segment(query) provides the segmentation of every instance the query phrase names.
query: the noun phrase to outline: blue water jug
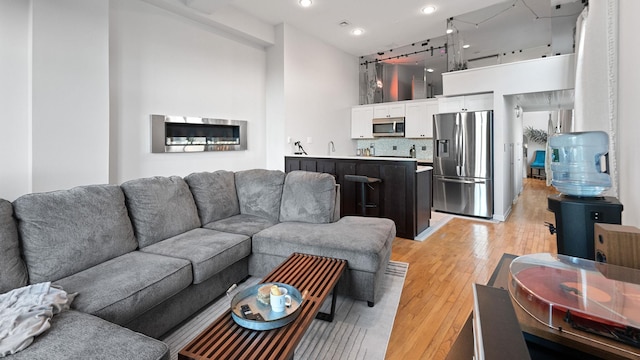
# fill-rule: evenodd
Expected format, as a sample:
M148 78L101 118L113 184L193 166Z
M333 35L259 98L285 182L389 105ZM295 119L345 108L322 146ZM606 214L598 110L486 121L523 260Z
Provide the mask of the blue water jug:
M599 196L603 192L611 187L608 162L608 135L600 130L592 132L582 132L555 134L548 140L551 148L551 156L552 184L557 190L566 195L589 197Z

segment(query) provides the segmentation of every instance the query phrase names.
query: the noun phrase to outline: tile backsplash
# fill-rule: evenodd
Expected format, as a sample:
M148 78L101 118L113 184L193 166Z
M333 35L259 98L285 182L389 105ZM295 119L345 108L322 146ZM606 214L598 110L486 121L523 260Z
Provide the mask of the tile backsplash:
M374 144L375 150L375 156L409 156L411 146L415 144L416 150L416 158L431 161L433 157L433 139L394 138L389 137L387 138L383 138L364 140L357 140L357 148L369 148L371 144Z

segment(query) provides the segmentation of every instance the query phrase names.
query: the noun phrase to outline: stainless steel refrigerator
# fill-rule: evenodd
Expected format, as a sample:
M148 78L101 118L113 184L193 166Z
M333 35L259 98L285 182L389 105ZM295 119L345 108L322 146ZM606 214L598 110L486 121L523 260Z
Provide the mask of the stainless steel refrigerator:
M439 211L488 218L493 217L493 136L492 132L493 116L493 111L470 112L439 114L434 115L433 127L434 131L433 188L433 208Z

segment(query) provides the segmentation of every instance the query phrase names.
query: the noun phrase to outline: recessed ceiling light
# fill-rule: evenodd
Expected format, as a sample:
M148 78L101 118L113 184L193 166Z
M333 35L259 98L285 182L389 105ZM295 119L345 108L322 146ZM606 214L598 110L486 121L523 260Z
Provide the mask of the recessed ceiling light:
M436 7L431 5L429 5L421 9L421 12L425 14L431 14L435 12L436 11Z
M312 5L312 1L310 0L299 0L299 4L303 7L308 7Z
M430 73L434 72L434 69L430 68L427 68L426 71Z
M356 28L351 31L351 34L354 35L358 36L363 34L364 32L364 30L360 28Z
M465 49L469 48L471 46L468 44L464 44L462 47Z

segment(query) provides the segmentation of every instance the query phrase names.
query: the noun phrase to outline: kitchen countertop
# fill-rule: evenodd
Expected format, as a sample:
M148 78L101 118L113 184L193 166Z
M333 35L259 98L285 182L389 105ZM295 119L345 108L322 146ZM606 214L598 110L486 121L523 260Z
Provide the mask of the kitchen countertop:
M295 154L293 155L285 155L292 157L302 157L319 158L342 159L346 159L369 160L379 160L400 161L404 161L426 162L430 163L433 161L430 159L424 159L405 157L381 156L372 156L338 155L299 155Z
M295 154L286 156L293 157L298 157L303 158L307 157L312 158L342 159L353 160L374 160L397 161L410 161L422 163L430 163L433 161L429 159L421 159L405 157L397 157L375 156L352 156L330 155L299 155ZM417 165L416 173L432 170L434 168L431 166Z

